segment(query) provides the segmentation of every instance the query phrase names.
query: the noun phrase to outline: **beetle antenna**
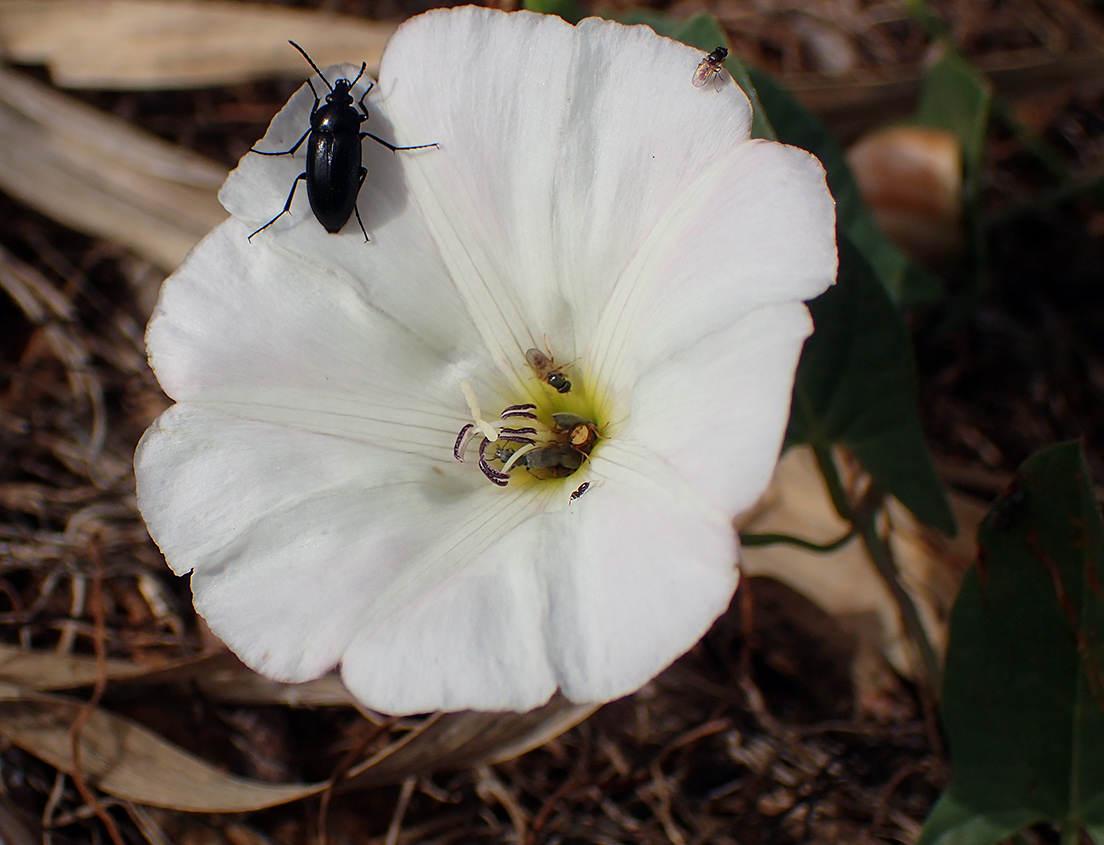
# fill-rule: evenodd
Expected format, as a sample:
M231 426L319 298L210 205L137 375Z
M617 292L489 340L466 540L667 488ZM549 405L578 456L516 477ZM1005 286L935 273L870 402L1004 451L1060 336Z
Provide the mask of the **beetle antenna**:
M335 91L333 87L326 78L323 73L313 61L303 48L293 41L288 40L290 44L301 54L320 77L324 81L331 92Z
M349 82L349 86L350 90L352 89L363 75L366 69L366 62L362 62L361 68L356 78Z

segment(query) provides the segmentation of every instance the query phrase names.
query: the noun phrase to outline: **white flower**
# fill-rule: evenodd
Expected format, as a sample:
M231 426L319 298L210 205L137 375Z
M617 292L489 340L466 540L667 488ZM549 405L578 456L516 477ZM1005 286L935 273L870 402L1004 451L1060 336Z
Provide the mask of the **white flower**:
M347 686L368 706L386 712L533 708L559 688L575 702L599 702L634 691L696 642L728 604L737 583L738 542L730 520L755 502L771 476L786 422L796 360L812 324L803 303L831 285L836 266L833 207L819 163L799 149L749 139L750 106L735 85L693 87L702 53L639 28L589 18L574 28L558 18L469 7L429 12L402 25L387 48L365 128L400 145L440 143L440 149L394 154L369 140L363 146L369 173L358 202L371 242L366 244L354 219L337 235L326 234L299 196L289 214L249 242L245 237L280 210L304 157L245 156L221 195L233 217L207 237L166 285L147 334L151 361L165 390L177 403L149 429L136 454L139 505L173 572L191 574L197 611L247 664L277 680L310 680L340 663ZM275 119L260 149L286 150L307 127L313 97L304 86ZM342 66L326 74L353 79L359 66Z

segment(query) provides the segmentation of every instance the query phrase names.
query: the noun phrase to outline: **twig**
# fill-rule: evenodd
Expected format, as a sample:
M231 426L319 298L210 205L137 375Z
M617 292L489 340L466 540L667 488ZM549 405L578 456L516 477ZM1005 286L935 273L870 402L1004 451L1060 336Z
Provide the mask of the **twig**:
M93 578L91 588L91 609L94 626L94 648L96 663L96 680L91 697L78 714L69 731L72 752L73 770L71 774L76 789L88 806L92 808L105 827L114 845L125 845L115 822L86 783L82 772L80 735L83 728L94 713L102 698L107 684L105 612L104 604L103 585L104 564L95 538L89 539L89 553L94 563Z
M402 828L406 811L417 781L416 777L412 776L406 778L403 782L393 815L385 838L384 845L397 845Z
M526 841L527 820L525 811L516 798L495 774L491 766L483 764L476 769L477 780L476 785L477 794L486 802L492 796L505 810L514 829L513 841L519 845Z
M328 845L327 822L329 806L336 787L366 750L384 731L389 730L397 719L390 718L379 724L375 724L363 739L349 750L335 768L325 788L321 794L319 811L317 835L316 842L320 845Z

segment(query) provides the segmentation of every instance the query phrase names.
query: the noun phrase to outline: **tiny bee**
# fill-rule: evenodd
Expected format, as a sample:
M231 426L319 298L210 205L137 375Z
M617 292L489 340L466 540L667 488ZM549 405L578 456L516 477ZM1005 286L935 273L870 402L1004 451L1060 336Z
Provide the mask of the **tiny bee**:
M568 393L571 389L571 383L563 374L560 369L555 367L554 359L535 348L530 348L525 354L526 360L538 378L562 394Z
M693 86L697 88L703 87L710 79L716 80L723 69L723 64L729 54L727 48L719 46L701 60L695 71L692 80Z

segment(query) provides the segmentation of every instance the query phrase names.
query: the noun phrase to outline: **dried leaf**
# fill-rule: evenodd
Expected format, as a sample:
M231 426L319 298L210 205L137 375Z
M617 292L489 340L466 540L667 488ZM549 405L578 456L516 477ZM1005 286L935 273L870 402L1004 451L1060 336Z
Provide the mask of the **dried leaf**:
M435 715L412 736L384 749L350 772L350 783L358 787L397 783L408 777L448 769L463 769L486 763L502 762L525 753L551 740L585 719L597 709L598 705L572 703L558 696L541 708L527 713L485 713L467 712Z
M80 733L80 757L86 782L111 795L137 803L193 812L237 812L261 809L294 800L323 790L326 784L271 784L230 775L173 745L146 728L96 708ZM72 776L74 769L69 728L85 705L60 698L40 696L10 685L0 688L0 735L29 753Z
M842 619L870 649L882 652L898 672L912 676L911 656L896 603L857 538L830 554L805 551L789 545L750 547L742 550L742 568L745 574L769 576L798 591L826 611ZM922 526L899 504L891 500L888 510L888 533L902 573L902 582L919 609L929 640L941 651L947 640L947 618L963 574L974 558L973 535L984 514L984 508L963 497L951 495L951 504L962 531L953 539ZM849 528L833 510L809 447L798 447L788 451L777 468L773 482L757 508L741 522L741 531L785 534L825 545L840 538Z
M309 71L298 54L286 44L289 37L302 45L320 67L347 61L364 61L376 69L384 46L397 24L255 4L185 0L8 0L0 4L0 44L16 62L47 63L58 86L140 90L205 87L248 81L287 71L305 77Z
M86 780L109 795L139 804L198 812L245 812L291 801L322 791L327 784L273 784L231 776L167 741L151 730L97 708L81 732L81 760ZM543 708L527 713L458 713L433 715L351 770L343 789L398 783L416 775L503 761L542 745L582 721L596 709L596 705L576 705L558 697ZM94 659L57 654L26 652L4 645L0 649L0 734L27 752L70 774L73 770L69 729L85 705L65 698L45 695L11 681L17 680L40 689L86 686L94 682L96 669ZM300 685L277 684L257 676L229 655L220 653L152 671L124 661L108 661L106 668L111 684L189 682L235 703L311 705L353 705L353 700L335 675Z
M215 196L227 173L224 167L175 146L16 73L0 69L0 146L6 153L0 157L0 188L66 225L122 243L168 270L176 267L190 248L204 235L227 216Z
M97 675L95 658L49 652L33 651L7 645L0 645L0 683L17 686L29 690L43 691L88 686L95 683ZM109 681L119 681L147 674L151 670L126 661L108 660L104 666Z
M149 666L121 660L105 660L104 669L108 684L166 684L193 683L208 700L241 705L281 705L295 707L355 706L355 701L335 674L302 684L284 684L270 680L253 672L228 651L221 652L190 658L162 666ZM29 650L0 644L0 682L39 692L59 691L94 685L99 667L93 657Z
M862 69L841 78L826 79L823 74L790 74L779 79L806 107L837 128L846 126L851 130L885 124L889 120L906 115L920 96L926 67L921 64ZM1001 95L1016 98L1051 91L1063 86L1094 86L1104 80L1104 54L1099 48L1057 55L1044 47L1002 51L978 58L977 67L993 84Z

